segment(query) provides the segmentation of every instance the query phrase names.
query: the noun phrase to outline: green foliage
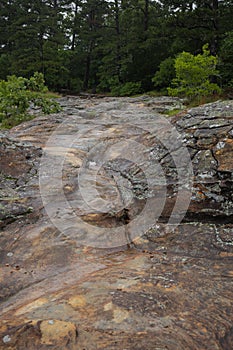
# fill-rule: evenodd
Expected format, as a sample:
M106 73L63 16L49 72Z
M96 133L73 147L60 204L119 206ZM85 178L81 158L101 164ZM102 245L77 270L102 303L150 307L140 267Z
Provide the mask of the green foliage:
M114 76L108 77L110 76L104 76L104 74L101 78L101 80L97 87L97 91L98 93L105 92L110 92L110 90L112 94L117 96L119 95L120 85L119 79L118 77L113 75Z
M139 82L126 82L120 89L120 96L130 96L138 94L141 92L141 83Z
M136 95L142 92L141 86L141 82L131 82L121 83L118 78L117 76L111 76L113 77L103 80L102 80L101 84L99 84L97 91L98 92L104 91L109 92L113 96L129 96Z
M195 56L188 52L183 52L176 57L175 64L176 78L172 81L174 88L168 88L169 95L174 96L184 96L191 100L195 98L200 98L203 96L207 96L211 95L215 93L220 93L221 91L220 87L216 83L212 83L210 79L219 74L216 68L217 62L217 57L210 55L210 51L208 49L208 45L203 45L203 54L199 54Z
M22 78L24 77L9 76L7 81L1 80L0 83L0 118L1 126L8 128L18 124L25 120L32 119L28 112L28 110L31 104L41 108L42 112L47 114L57 112L60 110L59 104L48 96L46 94L47 88L44 84L43 74L36 72L30 79Z
M44 77L43 74L36 72L35 72L33 76L28 80L29 79L24 79L25 84L27 89L28 90L36 92L46 93L48 90L48 89L45 85ZM20 79L19 77L18 79Z
M9 55L5 54L1 54L0 57L0 81L1 79L5 79L5 77L9 75L9 66L10 64L9 59L10 59Z
M223 85L228 87L233 88L233 69L232 65L233 59L233 31L226 33L226 35L222 43L220 50L220 57L219 64L218 66L221 74L222 80Z
M152 83L153 82L155 87L161 89L161 88L165 88L169 86L174 78L175 78L175 68L174 63L175 65L175 59L171 57L168 57L168 58L161 62L159 66L159 70L157 71L155 75L152 79Z
M119 85L112 86L111 90L111 94L114 96L131 96L139 94L141 91L141 83L139 82L128 82L122 85L118 84Z
M194 54L200 51L204 43L208 42L211 54L220 58L218 67L221 73L223 86L232 86L233 76L232 70L233 24L232 18L233 8L233 1L216 0L212 1L202 0L185 2L181 0L84 0L56 0L48 1L10 0L2 0L0 7L0 79L5 80L9 74L29 78L36 71L44 73L46 84L50 90L79 92L83 89L88 91L111 92L117 95L128 93L130 86L123 87L128 82L141 82L141 91L145 92L154 88L163 89L169 85L174 76L174 70L171 59L182 51ZM204 89L209 90L210 86Z

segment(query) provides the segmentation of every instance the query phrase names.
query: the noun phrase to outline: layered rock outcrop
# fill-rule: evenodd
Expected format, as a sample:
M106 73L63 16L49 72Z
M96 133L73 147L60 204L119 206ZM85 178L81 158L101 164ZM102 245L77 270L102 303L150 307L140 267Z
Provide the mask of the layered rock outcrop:
M0 349L110 349L228 350L233 347L232 317L233 203L233 101L218 102L183 111L172 117L165 114L170 110L182 107L178 99L143 97L136 98L90 98L64 97L60 101L64 108L60 114L36 118L1 135L0 214L1 295ZM113 234L122 233L122 228L126 228L122 236L115 239Z

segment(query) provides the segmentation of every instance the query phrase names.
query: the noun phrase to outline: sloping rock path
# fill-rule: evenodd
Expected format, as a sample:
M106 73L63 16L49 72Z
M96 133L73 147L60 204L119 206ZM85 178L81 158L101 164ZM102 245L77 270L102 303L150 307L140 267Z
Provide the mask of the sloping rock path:
M0 135L0 264L0 349L11 349L138 350L233 350L233 101L221 101L182 111L172 118L165 114L170 110L182 108L179 99L142 97L134 98L84 98L68 96L60 99L64 112L48 116L39 116Z

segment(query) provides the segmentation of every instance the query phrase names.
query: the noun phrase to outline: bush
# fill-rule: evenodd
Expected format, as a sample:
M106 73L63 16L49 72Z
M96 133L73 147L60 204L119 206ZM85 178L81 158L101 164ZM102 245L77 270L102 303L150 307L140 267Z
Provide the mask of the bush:
M131 82L121 83L119 80L118 76L112 76L111 78L103 79L101 81L97 88L97 92L101 93L102 92L109 92L113 96L130 96L139 94L142 90L141 86L141 82Z
M175 59L170 57L160 63L159 68L160 69L156 72L154 77L152 79L152 83L153 81L155 87L160 89L165 88L166 88L170 85L172 81L175 77Z
M35 73L30 79L22 78L24 77L9 76L7 81L0 81L0 118L1 126L9 128L18 124L25 120L31 119L31 117L28 113L28 110L31 104L35 106L40 107L43 113L52 113L60 111L60 105L48 96L47 97L46 93L48 89L44 84L44 79L43 74L39 73Z
M203 45L203 54L199 54L195 56L187 52L183 52L179 54L175 60L175 64L176 78L172 81L174 88L168 88L169 95L173 96L177 96L186 97L190 100L203 97L212 95L216 93L221 93L221 89L216 83L212 83L210 79L219 74L216 68L217 62L217 57L211 55L207 45Z
M138 94L141 92L141 83L139 82L126 82L126 83L122 85L118 82L116 85L116 83L111 86L111 95L116 96L130 96Z
M130 96L138 94L141 92L141 83L139 82L128 82L121 86L120 89L120 96Z
M26 86L27 90L33 91L36 92L46 93L48 90L49 89L45 86L45 82L44 77L42 73L35 72L33 76L28 80L29 79L24 79Z

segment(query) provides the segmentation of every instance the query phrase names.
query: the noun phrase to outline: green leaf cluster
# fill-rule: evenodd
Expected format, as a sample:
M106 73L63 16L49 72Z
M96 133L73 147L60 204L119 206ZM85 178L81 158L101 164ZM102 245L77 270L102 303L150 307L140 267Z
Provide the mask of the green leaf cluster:
M186 97L190 100L204 96L209 96L215 93L221 93L220 87L215 83L210 80L218 75L218 72L216 68L218 60L215 56L211 55L207 45L203 45L203 54L194 55L188 52L183 52L176 57L175 62L175 66L176 78L172 80L173 87L168 87L168 94L172 96L181 96Z
M152 82L153 82L155 87L158 88L163 89L161 88L166 88L170 85L171 81L175 78L175 66L174 68L175 59L171 57L169 57L160 63L159 68L156 73L154 77L152 78Z
M42 73L37 72L30 78L17 77L14 75L10 76L5 80L0 80L0 119L1 127L9 128L16 125L25 120L32 119L28 111L31 105L41 108L42 112L47 114L52 113L58 112L60 109L60 105L46 94L48 90L44 83L44 78Z
M131 96L139 94L141 91L141 83L139 82L128 82L124 84L123 85L119 84L116 85L111 87L111 94L114 96Z

